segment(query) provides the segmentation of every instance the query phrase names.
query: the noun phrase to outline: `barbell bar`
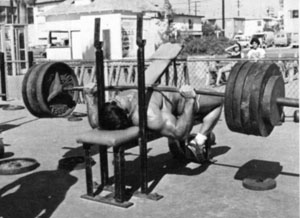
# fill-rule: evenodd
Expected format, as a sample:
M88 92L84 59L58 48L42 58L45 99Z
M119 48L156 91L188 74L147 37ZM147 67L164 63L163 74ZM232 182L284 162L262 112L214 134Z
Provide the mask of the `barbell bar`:
M299 107L299 101L298 99L283 97L278 97L276 100L277 104L281 106L295 107ZM179 92L179 89L175 87L161 86L146 86L147 89L150 90L162 92ZM194 89L195 93L204 95L220 97L225 97L225 93L216 91L201 89ZM122 91L132 89L136 89L139 87L132 85L125 85L123 86L120 85L116 86L106 86L105 89L109 91L117 90ZM63 87L62 91L83 91L84 87L85 86L77 86L73 87Z
M283 112L283 106L294 107L299 107L299 99L285 98L285 91L284 82L280 70L276 64L241 61L234 65L229 76L226 87L225 92L220 92L207 89L195 89L197 94L214 96L224 98L224 110L226 123L231 131L261 136L268 136L276 125L281 125L281 115ZM38 117L64 117L69 115L75 108L78 98L78 91L83 91L84 87L78 85L77 79L72 69L64 63L60 62L53 63L50 62L32 66L23 79L22 94L25 105L32 114ZM153 85L145 87L149 90L169 92L179 92L178 88L174 87L156 86ZM106 86L105 90L120 90L137 89L137 86L130 86Z
M179 89L175 87L159 86L146 86L146 89L155 91L166 92L179 92ZM200 94L214 96L224 97L226 95L223 93L210 90L200 89L195 89L196 94ZM138 89L138 87L133 85L128 86L126 85L122 86L118 85L119 86L106 86L105 89L108 90L112 91L113 90L120 90L118 91L133 89ZM63 88L63 91L83 91L84 87L82 86L78 86L76 87L69 87Z

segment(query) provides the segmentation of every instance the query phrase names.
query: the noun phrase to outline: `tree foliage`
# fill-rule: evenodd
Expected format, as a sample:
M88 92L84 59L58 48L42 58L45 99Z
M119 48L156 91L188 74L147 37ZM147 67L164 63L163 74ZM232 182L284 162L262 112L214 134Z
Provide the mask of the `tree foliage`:
M187 38L184 42L184 48L183 53L185 56L188 55L221 55L225 54L225 48L226 48L234 43L226 37L218 37L215 35L209 35L207 36L203 36L200 38Z

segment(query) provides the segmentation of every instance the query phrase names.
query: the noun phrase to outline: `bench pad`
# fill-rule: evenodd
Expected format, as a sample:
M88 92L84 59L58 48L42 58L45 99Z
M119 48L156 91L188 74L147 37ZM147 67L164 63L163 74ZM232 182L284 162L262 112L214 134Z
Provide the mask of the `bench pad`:
M153 54L151 58L152 62L146 70L145 73L145 84L148 85L152 85L157 82L157 81L161 76L169 65L173 59L174 59L179 55L183 48L184 47L180 44L176 43L167 43L160 46L157 51Z
M104 146L113 147L121 145L134 140L138 138L139 136L139 129L137 126L133 126L123 130L109 130L93 129L82 133L76 138L77 143L95 144Z

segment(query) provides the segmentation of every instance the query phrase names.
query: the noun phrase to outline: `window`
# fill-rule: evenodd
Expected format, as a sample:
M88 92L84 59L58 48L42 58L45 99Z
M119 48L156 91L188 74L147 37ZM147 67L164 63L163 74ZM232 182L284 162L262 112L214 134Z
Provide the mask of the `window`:
M17 19L17 8L15 7L14 7L12 12L11 9L12 8L6 8L7 23L9 24L16 23ZM13 13L13 17L12 15Z
M69 45L69 32L67 31L50 31L49 36L49 42L52 48L53 47L68 47Z
M5 23L6 21L6 11L5 7L0 7L0 23Z
M33 8L28 8L28 24L33 24L34 23L34 19Z
M291 10L291 18L298 18L299 16L298 10Z
M257 21L257 25L260 26L262 25L262 22L261 21Z

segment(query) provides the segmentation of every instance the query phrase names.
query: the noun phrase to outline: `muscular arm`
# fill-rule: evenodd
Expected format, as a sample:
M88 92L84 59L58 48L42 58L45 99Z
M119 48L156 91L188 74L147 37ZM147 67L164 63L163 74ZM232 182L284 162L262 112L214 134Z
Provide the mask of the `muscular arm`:
M182 139L187 138L189 134L193 124L193 119L194 99L190 98L185 99L185 103L184 104L182 113L176 117L172 114L170 109L163 100L162 98L157 99L150 101L149 107L148 109L147 116L148 128L152 130L160 132L164 136L173 138L178 139Z
M94 94L88 93L85 90L84 92L84 98L86 102L87 108L88 120L90 125L93 129L99 127L98 116L98 107L97 98Z

